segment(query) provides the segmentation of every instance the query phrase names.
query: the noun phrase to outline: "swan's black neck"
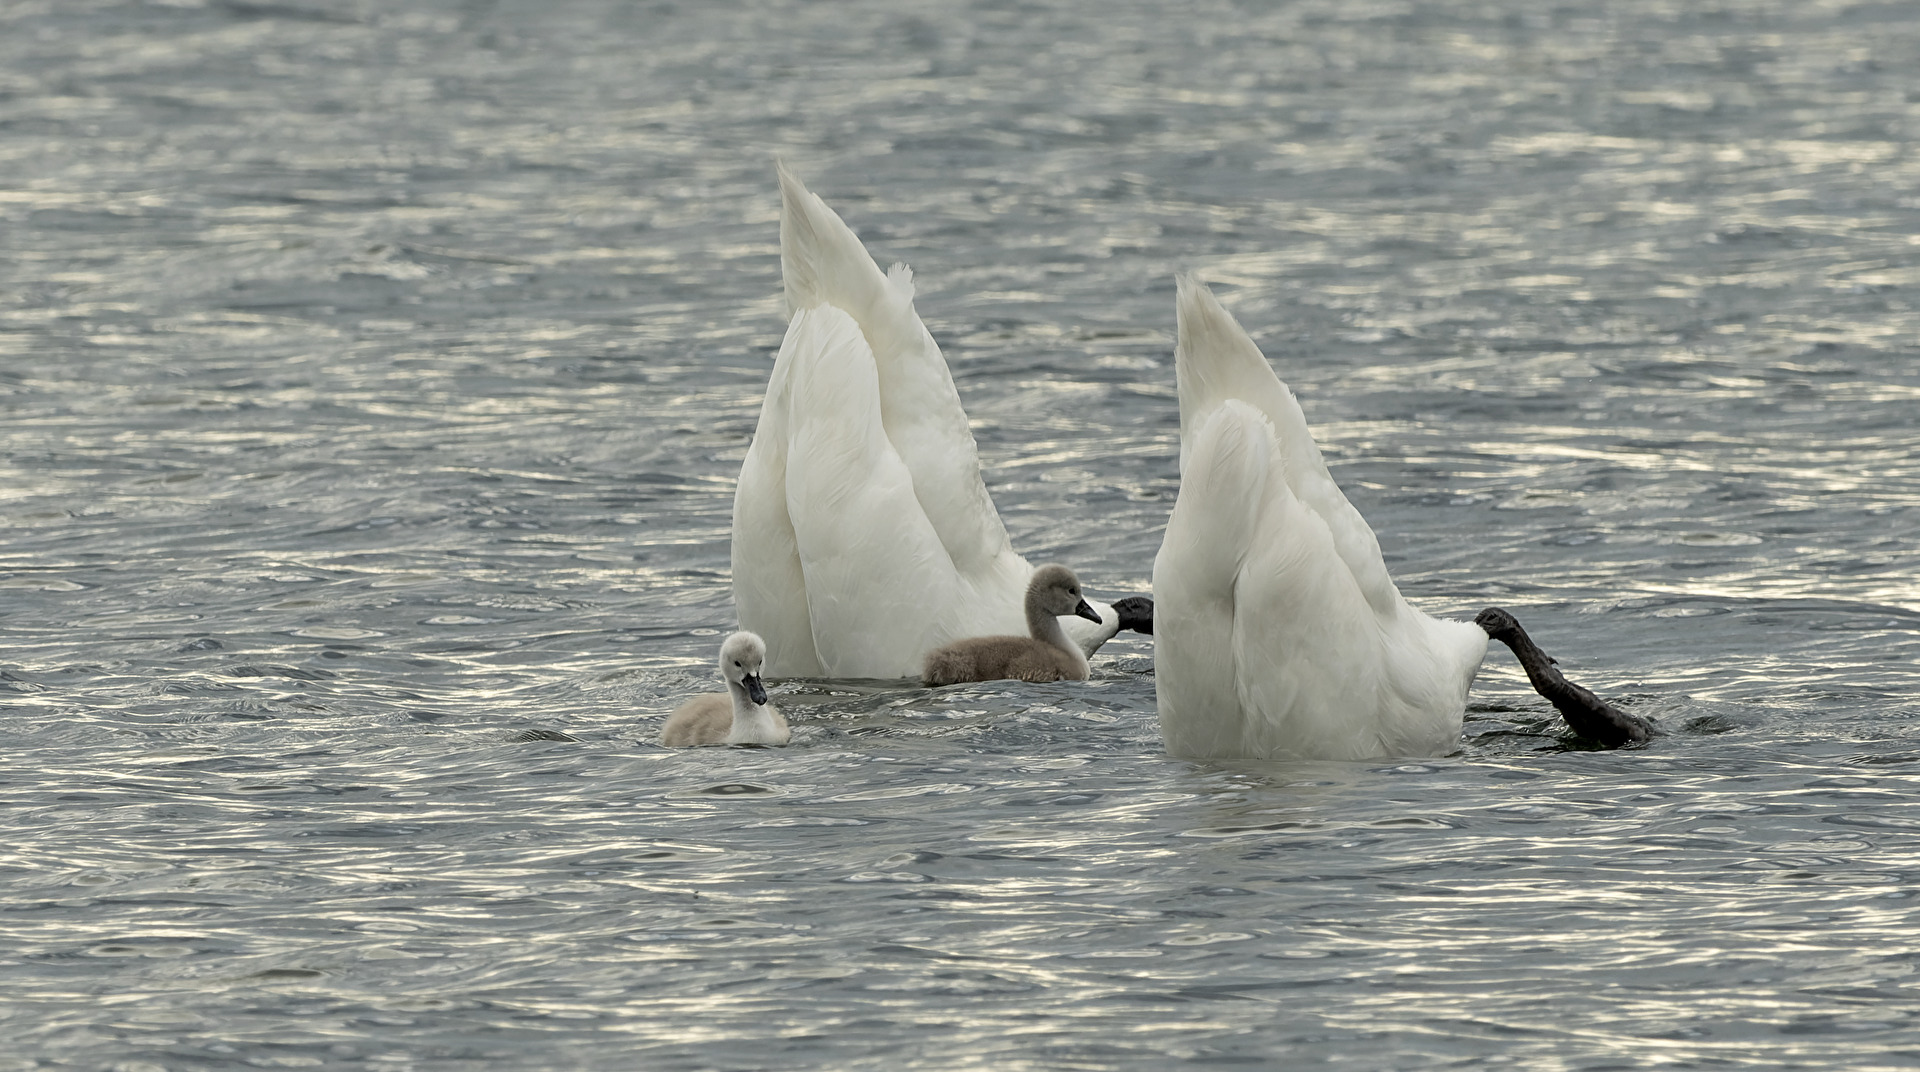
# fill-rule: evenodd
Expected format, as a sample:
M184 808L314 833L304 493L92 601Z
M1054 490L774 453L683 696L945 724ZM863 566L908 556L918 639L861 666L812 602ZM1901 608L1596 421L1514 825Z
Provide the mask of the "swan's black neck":
M1585 688L1567 680L1549 656L1531 639L1512 614L1500 608L1486 608L1474 620L1492 639L1504 643L1512 650L1538 693L1549 700L1576 734L1612 748L1647 741L1652 731L1644 720L1613 707Z

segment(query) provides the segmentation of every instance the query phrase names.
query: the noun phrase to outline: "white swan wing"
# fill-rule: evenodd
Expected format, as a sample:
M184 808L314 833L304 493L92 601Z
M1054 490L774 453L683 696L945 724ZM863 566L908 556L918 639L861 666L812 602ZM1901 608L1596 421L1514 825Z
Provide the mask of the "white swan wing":
M1429 695L1427 680L1436 668L1418 627L1409 635L1400 627L1413 623L1397 612L1382 618L1352 572L1344 568L1336 530L1270 466L1266 483L1254 492L1259 505L1254 540L1244 553L1236 579L1232 631L1238 693L1244 714L1243 754L1357 760L1396 755L1432 755L1450 750L1457 736L1464 702L1464 682L1456 695ZM1241 414L1249 435L1268 430ZM1406 615L1417 615L1394 591L1393 600ZM1237 403L1229 403L1217 412L1228 421ZM1282 450L1276 435L1271 449Z
M796 312L782 354L790 360L785 507L794 528L796 554L805 582L807 626L826 675L838 677L892 677L913 674L921 654L936 641L939 615L927 609L946 605L956 596L953 573L923 512L916 507L906 467L882 432L873 358L856 321L833 305Z
M1257 409L1232 401L1217 410L1217 419L1201 424L1181 452L1186 471L1153 568L1155 674L1157 703L1165 746L1175 756L1249 756L1249 719L1240 695L1242 673L1235 638L1241 568L1257 536L1262 509L1257 493L1268 485L1274 452L1271 431Z
M821 306L796 312L779 360L785 367L785 471L779 500L789 521L803 592L804 631L817 657L821 675L839 677L901 677L917 673L923 652L964 634L952 631L973 624L963 610L971 604L932 525L918 506L906 466L883 432L874 360L856 321L837 307ZM741 604L742 627L767 634L748 622L748 606ZM779 611L790 618L795 608L786 605Z
M1351 716L1369 705L1355 694L1369 689L1376 646L1369 607L1335 552L1329 528L1293 494L1285 479L1281 446L1266 415L1249 403L1230 398L1197 423L1179 496L1155 567L1156 669L1160 718L1169 752L1192 756L1356 758L1379 753L1364 715L1356 727Z
M741 626L766 638L770 676L915 676L924 651L969 636L1026 633L1022 604L1032 568L1014 551L982 480L975 441L944 359L913 307L912 277L902 265L883 275L852 230L782 166L782 275L791 318L736 492L733 532L734 590ZM1118 631L1118 614L1103 606L1101 624L1063 618L1069 634L1088 655Z
M732 520L731 567L733 593L741 629L760 634L766 645L765 672L775 677L820 677L827 673L814 646L806 583L793 524L786 505L791 401L791 374L796 350L811 344L800 338L801 332L790 330L776 358L756 430L737 481Z

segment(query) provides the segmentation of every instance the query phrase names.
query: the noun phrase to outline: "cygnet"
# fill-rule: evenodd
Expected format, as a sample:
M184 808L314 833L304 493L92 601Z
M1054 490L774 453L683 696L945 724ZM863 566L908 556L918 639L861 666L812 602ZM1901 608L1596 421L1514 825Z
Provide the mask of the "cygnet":
M1077 576L1064 565L1048 564L1034 571L1025 595L1024 608L1030 636L988 636L963 639L934 650L925 657L922 681L927 686L1006 679L1040 682L1060 680L1085 680L1090 676L1088 662L1080 647L1067 638L1057 616L1072 614L1098 623L1101 619L1082 596Z
M767 703L767 694L759 675L767 652L761 636L743 630L730 635L720 647L719 665L728 692L703 694L686 701L669 716L661 732L660 744L670 747L725 745L761 745L784 746L791 740L789 727L778 709Z

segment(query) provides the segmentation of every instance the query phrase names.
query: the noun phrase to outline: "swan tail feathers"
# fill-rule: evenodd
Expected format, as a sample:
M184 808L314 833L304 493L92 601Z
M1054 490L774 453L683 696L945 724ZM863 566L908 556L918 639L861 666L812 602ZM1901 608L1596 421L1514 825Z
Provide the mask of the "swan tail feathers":
M1274 371L1251 338L1204 284L1189 274L1178 278L1176 369L1181 411L1183 456L1195 422L1225 399L1240 399L1258 408L1273 425L1287 481L1293 492L1333 530L1338 557L1359 584L1374 612L1384 618L1396 616L1403 601L1387 570L1374 532L1333 480L1296 397Z
M895 300L910 307L915 294L912 271L907 264L896 262L890 268L887 274L887 281Z
M910 470L923 513L931 520L962 572L990 575L989 588L1009 587L1015 626L1029 568L1012 553L1005 530L984 488L971 429L943 355L914 309L915 286L910 268L897 263L885 276L846 223L782 165L779 170L783 206L781 228L782 263L788 303L796 311L829 304L848 313L864 335L880 385L880 425Z
M859 318L887 293L886 279L851 228L818 195L811 193L783 163L776 165L782 197L780 234L782 277L789 314L824 304L840 306Z
M1179 280L1176 364L1181 410L1181 485L1154 568L1154 627L1158 709L1168 752L1186 756L1355 760L1446 752L1457 741L1465 689L1485 648L1455 624L1431 619L1406 604L1388 575L1373 532L1329 476L1297 401L1232 317L1197 280Z
M1183 442L1189 441L1206 415L1227 399L1238 399L1259 408L1277 427L1285 415L1283 401L1292 397L1252 340L1206 286L1190 275L1178 276L1176 369Z
M934 562L924 570L942 592L917 592L922 615L955 630L948 638L1024 631L1022 600L1031 568L1014 552L982 480L976 445L946 362L914 308L914 276L903 264L884 274L850 227L784 165L780 165L782 275L790 313L789 342L804 342L793 355L794 397L787 409L794 423L785 433L787 499L812 614L854 614L859 607L885 607L905 624L887 633L909 635L912 618L896 607L902 593L881 592L851 565L835 574L828 560L845 562L856 544L883 563ZM852 648L859 640L833 641L822 620L812 630L828 673L852 674L847 665L884 665L885 658L840 660L827 647ZM810 508L826 501L863 504L862 524L844 528ZM901 532L898 548L874 547L873 532L907 526L933 533L930 544ZM902 670L854 676L894 676L918 671L917 662ZM856 541L844 547L832 543L840 535ZM799 387L803 368L810 387Z

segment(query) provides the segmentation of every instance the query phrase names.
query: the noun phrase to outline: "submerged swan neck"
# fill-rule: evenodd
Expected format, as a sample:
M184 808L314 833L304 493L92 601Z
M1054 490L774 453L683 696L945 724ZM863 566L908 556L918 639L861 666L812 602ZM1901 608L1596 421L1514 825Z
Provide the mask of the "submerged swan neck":
M1646 741L1652 733L1648 724L1638 717L1618 710L1587 689L1566 679L1555 663L1530 637L1510 612L1497 608L1487 608L1474 620L1490 637L1510 648L1526 673L1533 688L1556 708L1575 733L1611 747Z
M1491 639L1502 643L1509 647L1527 674L1530 682L1537 691L1550 699L1549 690L1565 688L1568 684L1549 656L1538 646L1509 612L1494 607L1480 612L1475 621Z

